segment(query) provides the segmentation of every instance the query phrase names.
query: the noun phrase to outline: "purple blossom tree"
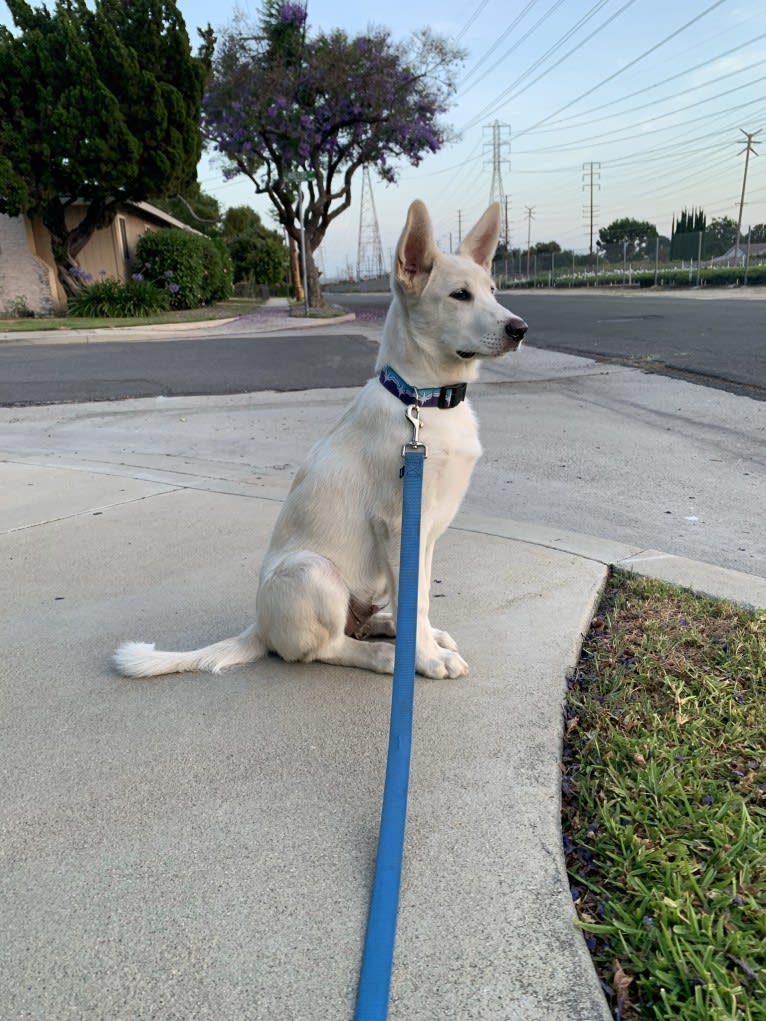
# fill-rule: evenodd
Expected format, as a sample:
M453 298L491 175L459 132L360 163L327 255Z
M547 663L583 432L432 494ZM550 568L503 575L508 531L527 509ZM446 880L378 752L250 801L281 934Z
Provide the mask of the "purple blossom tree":
M393 42L387 30L376 28L352 39L341 30L312 34L307 31L305 6L293 1L268 0L257 33L237 23L222 36L202 109L203 134L212 148L224 157L226 176L246 175L260 194L268 194L288 235L297 242L300 236L297 208L297 186L288 176L299 170L313 173L303 211L310 305L317 307L323 303L313 254L332 223L351 204L353 174L367 164L387 183L397 180L397 163L419 164L425 154L438 151L448 138L448 128L439 120L455 90L455 72L464 54L450 42L423 28L405 44Z

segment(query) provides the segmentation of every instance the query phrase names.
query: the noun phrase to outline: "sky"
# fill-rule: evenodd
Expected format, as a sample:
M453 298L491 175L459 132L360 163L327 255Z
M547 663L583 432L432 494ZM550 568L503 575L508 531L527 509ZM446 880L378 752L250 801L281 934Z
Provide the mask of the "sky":
M340 0L308 0L308 31L342 28L352 35L374 25L387 27L398 41L424 25L460 43L466 52L453 105L445 117L460 139L425 157L417 169L404 162L396 185L387 185L372 174L372 192L384 257L389 263L410 202L418 197L428 205L439 245L449 251L490 202L493 180L493 132L498 136L502 193L507 202L510 243L517 247L553 240L569 250L589 251L591 174L595 231L623 215L654 223L662 234L670 234L672 220L683 208L702 207L709 218L727 216L737 219L745 164L745 130L766 141L766 10L762 0L473 0L421 0L415 5L398 0L377 7ZM355 269L360 228L361 173L356 179L353 205L331 225L318 261L327 280ZM216 157L204 156L199 168L200 185L227 207L249 204L272 223L270 206L245 177L226 182ZM766 146L760 145L761 157L750 157L742 228L766 221ZM235 16L234 0L212 5L201 0L177 0L193 40L197 26L225 27ZM237 0L237 8L256 20L260 0ZM0 0L0 20L8 20L4 2Z

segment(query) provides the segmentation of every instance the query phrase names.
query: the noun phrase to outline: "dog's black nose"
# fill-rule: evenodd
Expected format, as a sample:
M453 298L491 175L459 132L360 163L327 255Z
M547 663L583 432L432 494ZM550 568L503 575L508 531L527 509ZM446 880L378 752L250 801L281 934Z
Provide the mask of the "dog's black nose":
M519 343L523 340L524 336L528 329L528 326L524 320L516 316L512 316L506 321L504 329L506 334L510 339Z

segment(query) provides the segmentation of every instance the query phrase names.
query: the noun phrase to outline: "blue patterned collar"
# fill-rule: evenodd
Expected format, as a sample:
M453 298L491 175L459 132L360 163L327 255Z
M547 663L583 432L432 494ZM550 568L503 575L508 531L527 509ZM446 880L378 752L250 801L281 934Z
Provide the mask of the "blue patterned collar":
M390 366L385 366L379 376L379 381L384 387L406 405L416 405L420 407L436 407L444 409L454 408L466 398L467 383L461 383L440 387L417 388L408 383Z

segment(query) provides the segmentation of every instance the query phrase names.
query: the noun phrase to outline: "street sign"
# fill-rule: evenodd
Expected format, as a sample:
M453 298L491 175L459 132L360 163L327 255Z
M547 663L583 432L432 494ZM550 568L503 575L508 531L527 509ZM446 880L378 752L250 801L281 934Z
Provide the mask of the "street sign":
M289 182L295 182L312 181L316 179L316 174L312 171L289 171L284 174L284 179Z

